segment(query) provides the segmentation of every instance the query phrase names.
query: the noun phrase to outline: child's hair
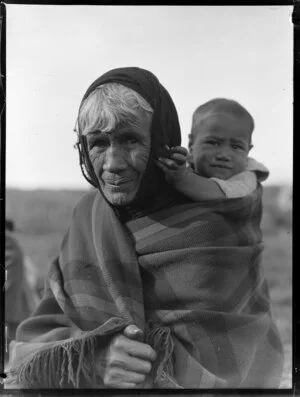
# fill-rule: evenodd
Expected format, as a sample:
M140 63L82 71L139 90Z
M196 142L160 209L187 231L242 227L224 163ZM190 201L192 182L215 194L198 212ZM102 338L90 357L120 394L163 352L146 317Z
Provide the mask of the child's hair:
M191 132L188 136L189 140L188 144L189 150L193 144L195 134L197 133L196 128L200 121L204 119L206 116L215 112L219 112L228 113L236 117L243 117L248 118L250 126L249 133L250 141L251 143L251 138L254 127L254 120L250 113L240 104L236 101L230 99L222 98L215 98L199 106L194 112L192 119L192 123Z

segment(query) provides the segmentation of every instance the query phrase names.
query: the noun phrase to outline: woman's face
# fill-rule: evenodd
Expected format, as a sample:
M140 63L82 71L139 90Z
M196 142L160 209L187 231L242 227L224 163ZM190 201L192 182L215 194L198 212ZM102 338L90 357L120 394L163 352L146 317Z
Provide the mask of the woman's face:
M96 175L103 193L108 201L113 205L118 206L126 205L131 203L135 197L140 186L147 164L150 152L151 142L150 129L152 116L144 111L140 110L135 118L130 117L128 122L123 122L110 132L92 131L87 134L88 152Z

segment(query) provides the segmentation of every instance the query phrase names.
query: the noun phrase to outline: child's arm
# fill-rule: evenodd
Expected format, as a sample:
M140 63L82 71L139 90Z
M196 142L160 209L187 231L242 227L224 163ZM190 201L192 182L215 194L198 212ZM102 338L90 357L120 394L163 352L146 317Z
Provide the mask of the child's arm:
M166 180L176 188L180 192L194 201L200 201L218 199L226 197L223 191L217 182L211 179L199 176L186 166L187 154L188 153L186 149L182 147L176 147L169 149L169 158L159 158L156 163L165 173Z
M251 171L244 171L231 177L226 180L224 180L217 178L210 178L217 183L224 193L227 198L237 198L244 197L252 193L256 189L257 185L257 177L255 172Z
M213 200L223 198L237 198L246 196L252 193L257 188L257 181L261 182L268 178L269 172L267 168L262 164L251 158L248 159L248 164L246 170L226 180L215 178L208 178L202 177L193 172L186 164L188 151L182 147L175 147L173 148L168 148L169 152L169 158L161 158L157 161L157 165L163 170L167 181L183 194L195 201Z
M226 198L237 198L244 197L252 193L257 187L257 181L262 182L267 179L269 175L269 171L263 164L258 162L252 158L248 158L246 170L238 174L237 174L226 180L224 180L217 178L211 178L218 184L225 194Z

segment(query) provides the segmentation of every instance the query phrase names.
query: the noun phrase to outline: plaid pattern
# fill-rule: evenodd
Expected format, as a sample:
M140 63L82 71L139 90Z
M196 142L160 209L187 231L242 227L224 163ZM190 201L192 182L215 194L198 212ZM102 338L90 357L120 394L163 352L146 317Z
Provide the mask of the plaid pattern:
M144 331L146 342L151 344L159 354L153 373L153 387L162 388L248 388L278 387L283 367L282 347L278 332L271 318L268 289L260 265L263 247L260 228L261 210L261 186L253 194L244 198L211 202L181 204L129 221L124 227L98 192L89 192L76 207L70 228L63 242L60 256L50 269L45 296L37 312L20 326L11 373L22 387L101 387L101 382L94 372L93 364L95 347L101 345L106 335L120 331L128 324L134 323Z

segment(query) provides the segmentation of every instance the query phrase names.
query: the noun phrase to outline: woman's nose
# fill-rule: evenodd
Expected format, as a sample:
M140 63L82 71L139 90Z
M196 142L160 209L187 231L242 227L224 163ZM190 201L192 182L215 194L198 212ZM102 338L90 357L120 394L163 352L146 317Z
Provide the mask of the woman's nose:
M112 173L116 173L122 171L124 171L127 167L127 162L123 150L117 145L112 144L112 145L108 147L105 153L105 157L103 167L104 170Z

